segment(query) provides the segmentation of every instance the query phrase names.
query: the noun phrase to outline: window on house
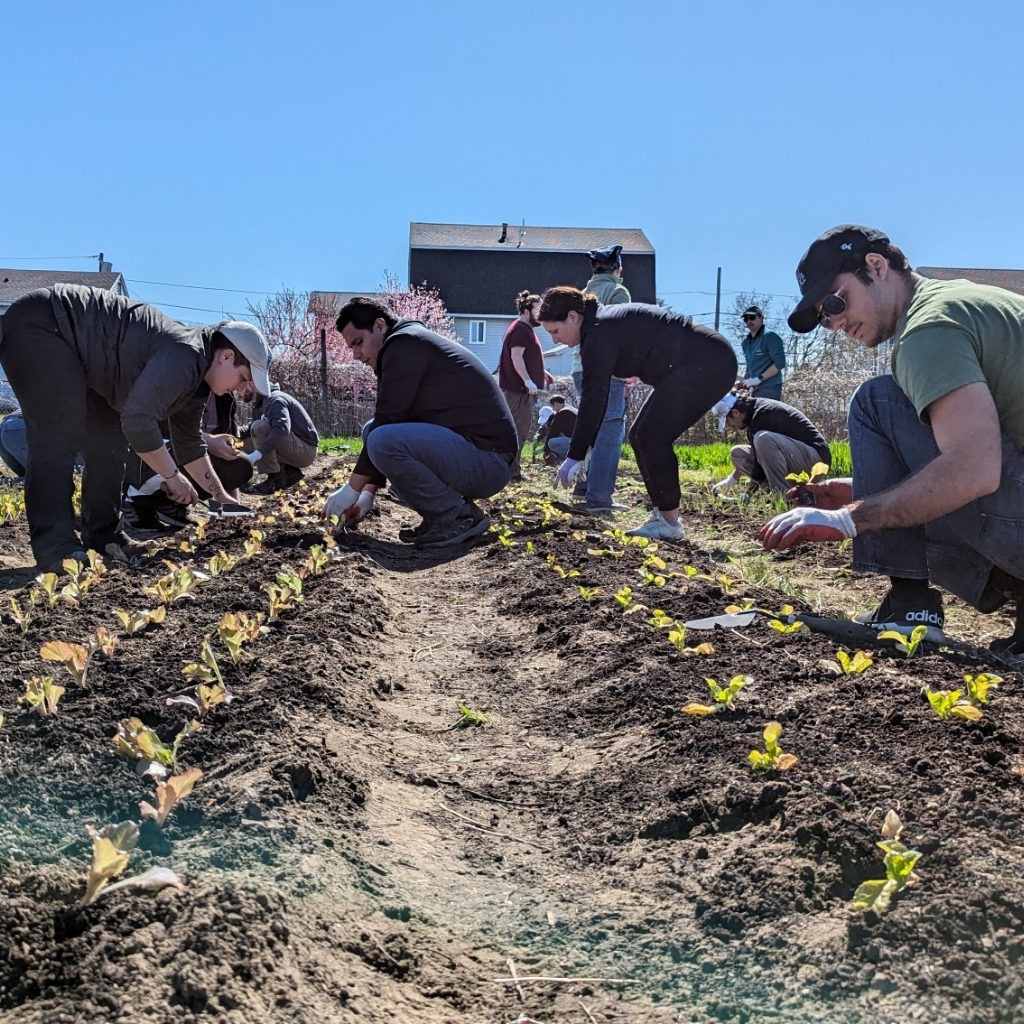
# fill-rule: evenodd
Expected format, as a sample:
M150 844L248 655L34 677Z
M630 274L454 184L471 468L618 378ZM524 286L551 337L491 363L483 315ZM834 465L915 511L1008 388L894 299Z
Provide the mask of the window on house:
M486 338L486 321L480 320L472 320L469 325L469 344L480 345L485 344Z

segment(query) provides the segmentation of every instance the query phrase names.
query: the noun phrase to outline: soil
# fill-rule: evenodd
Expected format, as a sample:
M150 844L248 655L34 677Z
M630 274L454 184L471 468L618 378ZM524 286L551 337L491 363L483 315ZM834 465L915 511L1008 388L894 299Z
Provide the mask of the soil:
M0 637L0 1020L14 1024L121 1022L577 1022L802 1022L991 1024L1024 1021L1023 685L1019 672L978 652L920 651L912 660L877 645L864 675L836 676L821 663L835 658L837 642L814 632L777 633L760 614L747 629L688 632L685 644L712 643L712 655L681 655L644 612L627 616L613 595L630 585L635 599L682 622L746 603L820 613L832 594L862 598L880 584L848 572L848 553L819 547L769 559L759 574L725 559L752 537L750 515L738 507L686 513L692 543L659 546L665 586L645 585L639 571L652 552L602 533L610 524L546 505L541 486L528 484L486 504L497 528L474 544L425 555L396 540L413 514L384 498L359 532L340 536L336 561L304 583L304 599L231 662L215 631L226 611L266 611L265 585L284 563L298 567L324 535L310 513L341 477L346 459L326 459L296 496L262 500L260 523L212 522L194 554L178 550L183 534L159 538L164 548L140 568L109 570L76 606L38 607L26 634L5 614ZM234 702L214 709L179 749L178 770L198 765L205 775L160 829L147 819L124 877L161 865L185 875L185 890L121 891L81 904L92 845L85 828L134 819L155 790L110 743L119 720L134 715L170 742L189 716L165 699L183 690L182 665L196 660L209 633ZM202 565L220 549L239 555L253 525L265 532L263 551L170 607L165 624L129 638L90 665L87 690L38 656L46 640L84 641L99 625L121 633L112 611L153 606L142 590L166 571L161 558ZM903 842L921 852L916 884L899 892L886 915L854 911L850 902L859 883L883 876L880 823L891 808L903 819ZM996 672L1004 678L979 722L936 718L921 688L960 689L964 673ZM32 573L23 519L0 528L0 585L24 607ZM782 723L781 747L799 757L791 771L755 774L747 760L768 721ZM68 685L57 716L45 719L17 704L27 678L49 672ZM732 710L704 718L680 713L684 703L709 699L705 676L722 681L750 675ZM766 584L827 578L832 588L802 602ZM967 639L979 640L989 623L953 604ZM487 715L487 725L469 725L456 703ZM505 983L509 976L599 980Z

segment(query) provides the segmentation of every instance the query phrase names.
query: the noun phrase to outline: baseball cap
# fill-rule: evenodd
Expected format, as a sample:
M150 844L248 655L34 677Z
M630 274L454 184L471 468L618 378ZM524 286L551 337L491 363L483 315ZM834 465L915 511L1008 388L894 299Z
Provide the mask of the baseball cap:
M865 252L872 243L890 241L882 231L858 225L843 224L826 231L813 242L799 262L796 275L802 298L788 318L788 324L796 333L809 333L818 324L816 305L830 292L833 283L847 261Z
M611 267L616 267L621 265L621 254L623 247L622 245L613 245L602 248L591 250L588 253L591 262L600 266Z
M253 325L247 322L232 321L218 325L215 329L227 338L231 343L249 362L254 386L261 396L269 396L271 392L268 370L271 358L269 347L262 333Z
M740 315L743 317L750 315L755 315L763 318L764 314L761 308L756 305L751 305L744 310Z
M729 393L713 406L711 411L718 419L718 428L720 432L724 432L726 425L726 418L735 404L737 399L737 395Z

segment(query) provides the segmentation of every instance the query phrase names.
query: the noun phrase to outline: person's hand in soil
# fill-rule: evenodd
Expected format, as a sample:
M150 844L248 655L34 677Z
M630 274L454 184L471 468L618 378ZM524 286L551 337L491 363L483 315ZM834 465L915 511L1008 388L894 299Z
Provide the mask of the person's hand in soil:
M851 503L853 499L851 478L839 478L817 483L803 484L792 488L786 492L786 499L793 505L810 505L820 509L837 510Z
M845 508L831 510L808 507L798 507L776 516L760 530L758 538L767 549L786 549L798 543L837 541L855 537L857 532L849 510Z
M566 488L568 488L574 484L577 468L580 464L579 460L566 458L562 463L555 475L554 484L556 487L560 485Z
M165 478L162 487L175 502L186 505L195 505L198 501L198 494L189 480L179 471L169 478Z

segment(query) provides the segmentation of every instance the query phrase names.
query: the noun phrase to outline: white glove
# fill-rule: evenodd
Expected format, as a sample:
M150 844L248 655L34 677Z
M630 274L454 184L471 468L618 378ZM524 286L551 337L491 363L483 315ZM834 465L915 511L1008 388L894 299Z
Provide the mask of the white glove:
M775 517L761 529L757 537L767 549L784 549L801 542L840 541L858 536L849 508L831 510L802 506L790 510Z
M740 482L735 474L731 474L712 487L712 494L717 495L730 490Z
M375 493L364 489L359 495L355 503L355 508L359 510L358 518L354 519L354 522L359 522L367 515L374 505L375 497Z
M537 385L530 379L526 379L524 382L524 386L531 395L535 395L538 391Z
M251 464L255 465L263 456L261 451L257 449L250 453L245 456L249 460Z
M327 518L335 516L342 520L344 516L345 510L355 505L361 496L361 492L357 491L349 483L335 491L328 498L323 512Z
M763 382L761 377L754 376L746 379L742 381L743 385L749 388L755 387Z
M557 471L555 476L554 485L556 487L560 485L566 488L568 488L574 484L579 472L580 462L574 459L566 458Z

